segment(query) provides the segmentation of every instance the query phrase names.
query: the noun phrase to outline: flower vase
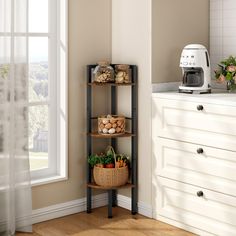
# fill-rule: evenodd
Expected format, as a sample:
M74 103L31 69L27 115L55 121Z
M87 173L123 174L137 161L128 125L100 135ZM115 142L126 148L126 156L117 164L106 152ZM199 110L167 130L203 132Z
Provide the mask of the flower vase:
M234 81L230 81L232 80L228 81L227 82L227 90L229 93L234 92L236 88L236 83L235 85Z
M230 92L231 82L229 81L228 80L226 85L227 89L227 92Z

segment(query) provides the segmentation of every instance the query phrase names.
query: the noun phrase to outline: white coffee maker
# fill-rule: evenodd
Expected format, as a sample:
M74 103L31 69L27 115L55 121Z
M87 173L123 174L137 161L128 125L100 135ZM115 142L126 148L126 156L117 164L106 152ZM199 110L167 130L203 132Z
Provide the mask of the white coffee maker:
M209 55L207 50L203 45L197 44L191 44L186 46L185 46L182 52L180 60L180 66L182 69L183 77L182 84L179 88L179 92L188 93L211 93L211 83L210 66L210 62Z

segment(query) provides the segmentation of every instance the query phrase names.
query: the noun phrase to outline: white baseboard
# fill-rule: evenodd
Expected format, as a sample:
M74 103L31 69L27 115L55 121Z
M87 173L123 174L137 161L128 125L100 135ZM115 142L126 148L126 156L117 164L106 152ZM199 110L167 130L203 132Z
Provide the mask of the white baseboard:
M131 210L131 198L118 194L117 197L117 204L118 206L126 209Z
M151 206L147 204L142 202L138 202L138 213L147 217L152 218L152 208ZM117 205L121 207L126 209L131 210L131 198L121 195L118 194L117 197L117 203L118 203Z
M58 204L47 207L34 210L33 209L32 218L32 222L33 224L53 219L81 212L86 211L86 198L81 198L83 199L74 200L69 202L63 203ZM105 193L103 194L95 195L92 199L92 207L94 208L104 206L107 204L107 194Z
M152 210L152 206L143 202L138 202L138 213L149 218L153 218Z
M64 203L58 204L43 208L39 209L33 210L32 217L32 222L33 224L61 217L81 212L86 211L86 198L81 198L83 199L80 199ZM92 197L92 208L102 207L107 205L108 198L106 193L103 193ZM147 204L142 202L138 202L138 213L147 217L152 218L152 210L151 206ZM131 198L121 195L118 194L117 197L118 206L119 206L126 209L131 210Z

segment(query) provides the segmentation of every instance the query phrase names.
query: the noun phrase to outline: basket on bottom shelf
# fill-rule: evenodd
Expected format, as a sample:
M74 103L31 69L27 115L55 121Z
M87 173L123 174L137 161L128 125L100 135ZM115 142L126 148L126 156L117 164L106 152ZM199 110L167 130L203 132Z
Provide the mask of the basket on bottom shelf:
M124 185L128 182L129 174L129 169L128 167L129 161L127 156L122 154L116 154L114 150L111 146L108 146L105 154L102 153L98 155L98 154L91 155L88 157L88 161L91 167L93 167L93 175L95 183L100 186L107 187L118 187Z
M105 187L118 187L124 185L128 182L129 173L128 166L117 168L103 168L95 166L94 167L93 172L94 180L96 184Z

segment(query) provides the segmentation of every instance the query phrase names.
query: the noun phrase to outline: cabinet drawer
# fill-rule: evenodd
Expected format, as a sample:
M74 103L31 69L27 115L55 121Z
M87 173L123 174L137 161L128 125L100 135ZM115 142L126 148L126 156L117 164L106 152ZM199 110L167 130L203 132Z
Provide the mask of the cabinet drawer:
M155 198L157 205L156 209L158 214L162 216L185 224L214 234L223 236L228 235L232 236L236 234L236 198L231 196L225 195L215 192L195 187L191 185L185 184L175 181L159 177L156 187L157 189ZM198 197L197 194L200 191L204 192L202 197Z
M153 161L154 175L158 175L191 184L200 186L217 191L236 196L236 152L229 151L207 147L206 146L198 145L160 138L154 138L153 143L154 152ZM204 153L197 153L201 151Z
M153 123L153 136L157 136L190 142L203 144L220 148L236 151L236 107L203 103L190 102L184 101L164 99L160 98L153 98L152 116L153 118L152 125ZM197 110L202 108L204 110ZM198 107L200 105L203 107Z

